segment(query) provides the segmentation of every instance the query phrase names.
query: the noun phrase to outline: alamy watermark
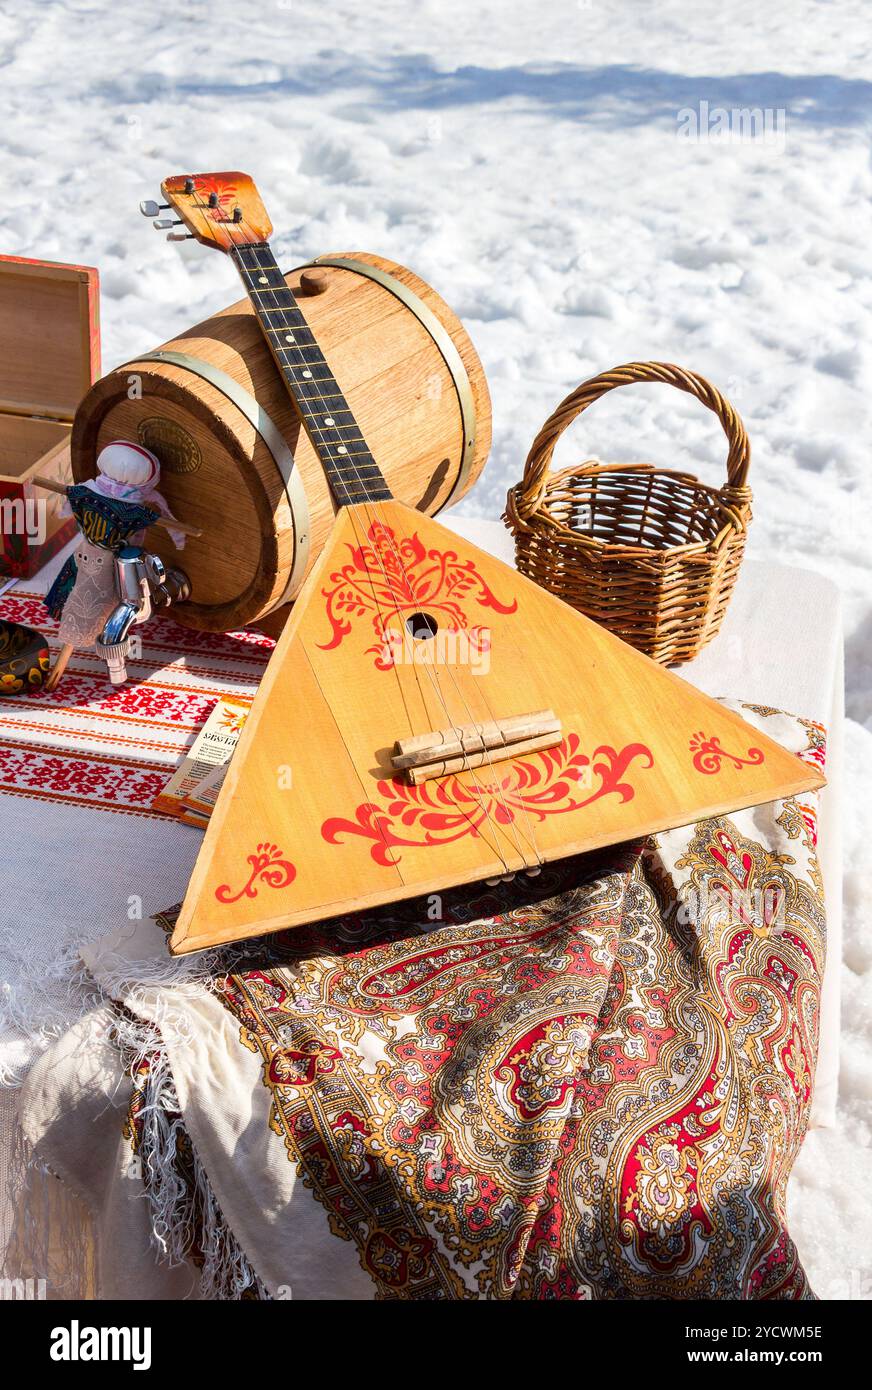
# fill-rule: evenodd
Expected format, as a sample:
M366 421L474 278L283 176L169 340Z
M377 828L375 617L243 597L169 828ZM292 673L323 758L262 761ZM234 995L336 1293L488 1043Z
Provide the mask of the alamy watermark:
M46 1280L42 1278L0 1278L0 1302L11 1301L42 1301L46 1299Z
M385 631L378 662L384 667L408 665L426 667L468 667L474 677L486 675L490 669L491 634L489 629L480 627L468 630L439 628L431 634L428 629L400 630L392 628Z
M26 537L35 544L41 545L46 538L48 505L46 499L21 496L0 499L0 536L17 536Z
M724 107L712 105L704 99L695 107L683 107L677 113L677 136L697 142L714 141L726 144L755 143L783 149L787 138L787 114L785 108L762 107Z
M847 1268L837 1275L831 1277L819 1291L820 1296L828 1300L868 1301L872 1298L872 1267L864 1268Z
M778 885L768 884L761 888L728 888L723 884L705 882L699 885L689 885L667 911L667 915L674 915L678 923L699 926L705 924L714 927L740 922L756 933L769 935L781 931L787 925L786 896ZM776 961L771 970L777 975L782 970Z
M147 1370L152 1366L152 1329L147 1326L84 1326L75 1318L67 1326L61 1325L52 1329L49 1353L51 1360L57 1362L83 1361L88 1362L130 1362L134 1371Z

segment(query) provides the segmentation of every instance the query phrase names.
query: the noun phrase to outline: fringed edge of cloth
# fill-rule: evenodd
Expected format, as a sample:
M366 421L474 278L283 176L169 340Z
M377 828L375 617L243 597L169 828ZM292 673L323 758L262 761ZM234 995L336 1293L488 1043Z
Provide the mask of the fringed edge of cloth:
M96 1298L98 1285L97 1245L94 1221L89 1204L67 1176L57 1173L34 1152L21 1128L16 1126L8 1184L14 1203L14 1221L0 1270L8 1297L18 1299L79 1300Z
M167 1047L157 1027L114 1003L112 1031L124 1074L132 1080L133 1092L124 1132L149 1211L150 1244L159 1262L169 1267L192 1266L198 1271L198 1296L205 1300L238 1301L269 1301L272 1297L227 1224L201 1162L188 1135L180 1107ZM0 1275L13 1298L93 1300L103 1297L95 1219L89 1202L59 1161L46 1162L17 1125L7 1186L16 1215L0 1266Z
M145 1197L149 1205L152 1243L160 1259L172 1267L191 1262L199 1269L199 1296L205 1300L269 1300L271 1296L228 1226L205 1171L184 1124L167 1048L158 1030L125 1009L116 1008L116 1036L125 1072L133 1078L134 1090L126 1132L140 1167Z

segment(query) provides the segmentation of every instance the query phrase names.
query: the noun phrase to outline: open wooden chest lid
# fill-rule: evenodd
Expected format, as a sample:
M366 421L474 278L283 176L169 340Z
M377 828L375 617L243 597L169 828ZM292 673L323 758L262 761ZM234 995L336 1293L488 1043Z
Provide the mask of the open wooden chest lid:
M100 373L99 304L99 277L96 268L0 255L0 414L28 415L70 422L82 397Z

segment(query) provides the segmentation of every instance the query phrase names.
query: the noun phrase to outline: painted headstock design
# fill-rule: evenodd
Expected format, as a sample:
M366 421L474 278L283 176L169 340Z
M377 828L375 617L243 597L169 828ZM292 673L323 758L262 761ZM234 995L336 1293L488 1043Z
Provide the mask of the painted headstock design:
M181 240L193 237L203 244L228 252L236 246L266 241L273 228L254 182L249 175L236 171L224 172L170 176L161 185L164 202L160 204L150 200L140 203L141 213L153 219L157 229L184 228L188 230L168 231L168 240ZM158 215L164 211L177 213L177 218L162 218Z

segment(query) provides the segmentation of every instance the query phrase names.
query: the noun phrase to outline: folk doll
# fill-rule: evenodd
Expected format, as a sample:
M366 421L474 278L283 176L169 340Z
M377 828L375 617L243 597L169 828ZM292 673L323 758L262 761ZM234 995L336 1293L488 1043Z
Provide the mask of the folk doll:
M45 684L46 691L54 690L74 649L94 645L118 600L114 560L116 553L156 520L158 512L141 504L104 497L86 485L76 485L67 489L67 499L82 534L74 553L66 562L46 596L45 608L60 624L59 633L63 646Z
M60 622L61 652L44 685L48 691L56 687L74 649L94 644L117 601L114 556L123 545L141 543L145 529L159 518L173 520L163 496L159 493L160 463L154 454L140 445L114 440L102 449L97 460L97 477L68 489L65 507L75 515L83 536L74 554L64 566L46 598L46 608ZM166 526L177 549L185 547L185 532Z
M124 441L112 441L102 449L97 459L97 476L81 485L108 499L143 505L156 511L161 517L173 520L167 503L158 490L161 473L160 463L153 453L142 446ZM176 549L184 549L185 533L170 526L166 527ZM141 544L142 533L130 537L126 544Z

